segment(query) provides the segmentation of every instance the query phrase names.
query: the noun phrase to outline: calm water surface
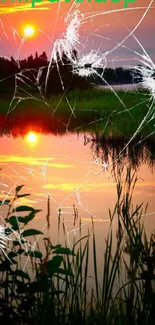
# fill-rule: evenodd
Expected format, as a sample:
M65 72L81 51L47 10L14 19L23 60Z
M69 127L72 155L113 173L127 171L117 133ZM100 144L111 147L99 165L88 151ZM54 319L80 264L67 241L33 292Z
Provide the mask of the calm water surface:
M121 163L132 165L133 170L137 169L138 181L133 196L133 203L135 206L143 202L149 204L145 221L146 232L150 234L155 229L155 201L154 197L155 189L155 183L154 164L150 158L149 150L147 148L143 153L142 146L138 151L138 147L131 146L131 150L122 151L119 141L115 141L111 140L111 151L105 141L102 145L91 140L95 138L89 135L79 134L70 134L63 136L45 135L41 134L36 134L36 142L33 143L29 142L27 136L20 137L4 136L0 138L0 191L1 199L9 199L9 197L14 195L16 186L24 184L23 193L30 193L30 196L18 200L18 205L30 205L37 209L43 210L38 213L33 221L29 224L29 228L35 228L43 231L45 236L50 236L53 244L60 242L64 244L65 239L62 228L58 237L58 210L61 206L61 219L65 226L67 243L72 246L73 240L79 239L79 220L74 221L74 210L78 211L78 219L81 218L82 231L81 235L85 237L92 228L91 217L94 219L97 244L97 253L99 282L102 278L103 257L105 246L105 240L107 236L109 227L109 207L112 211L116 202L116 184L112 164L115 160L115 166ZM48 230L46 221L48 196L50 199L50 229ZM93 266L92 253L90 253L89 265L90 269L90 275L93 276ZM6 208L1 208L0 214L2 224L6 214ZM118 161L120 151L124 153L123 160ZM89 278L90 288L93 284L92 277ZM113 229L117 231L117 224L115 221ZM105 168L105 161L109 163L109 167ZM42 242L40 236L39 241L42 250ZM23 259L23 266L27 265Z
M102 246L103 240L106 236L109 225L109 215L108 210L114 207L116 200L116 183L112 171L112 159L109 154L109 161L110 167L105 168L104 163L104 159L100 159L100 155L95 152L92 142L82 134L70 134L63 136L58 136L37 134L37 138L35 143L30 143L26 136L14 138L11 136L5 136L0 138L0 167L2 168L0 178L1 199L8 198L8 196L14 194L16 186L24 184L23 192L32 194L29 197L20 199L19 204L29 204L36 208L42 210L31 224L34 227L46 231L47 200L50 196L50 218L51 228L50 232L53 242L57 242L57 231L58 209L61 206L62 215L68 236L68 238L77 232L79 224L78 221L74 222L74 209L78 209L78 215L82 222L82 228L85 233L91 225L91 216L93 216L97 235L98 245ZM143 202L149 204L147 214L145 217L146 230L150 232L155 228L155 202L154 198L155 188L155 175L147 162L140 163L140 165L137 169L138 180L133 197L133 202L135 205ZM1 218L4 219L4 211L1 210Z
M143 89L144 87L143 85L136 83L138 84L125 84L115 85L111 85L112 88L117 91L119 90L130 91L134 91L139 89ZM102 86L97 86L97 88L104 89L110 90L108 89L110 89L109 86L103 85L105 86L100 85Z

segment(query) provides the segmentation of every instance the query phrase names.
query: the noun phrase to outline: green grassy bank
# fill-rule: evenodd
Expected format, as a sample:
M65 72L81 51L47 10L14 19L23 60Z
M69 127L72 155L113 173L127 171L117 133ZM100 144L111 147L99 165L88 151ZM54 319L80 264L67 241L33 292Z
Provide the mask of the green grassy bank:
M25 120L32 122L36 121L36 123L40 121L45 124L50 123L54 126L59 128L68 126L66 127L72 131L76 129L82 129L86 130L95 128L103 130L106 134L113 133L114 135L123 134L126 136L130 136L135 132L146 115L150 106L149 102L150 94L144 90L129 92L119 91L115 94L109 90L95 89L87 90L76 90L69 92L66 96L64 95L51 96L51 98L45 101L44 99L34 94L29 96L25 95L26 99L22 100L14 99L10 106L10 99L0 97L0 107L1 125L6 123L24 123ZM152 133L154 121L149 122L146 120L142 127L141 131L145 134Z

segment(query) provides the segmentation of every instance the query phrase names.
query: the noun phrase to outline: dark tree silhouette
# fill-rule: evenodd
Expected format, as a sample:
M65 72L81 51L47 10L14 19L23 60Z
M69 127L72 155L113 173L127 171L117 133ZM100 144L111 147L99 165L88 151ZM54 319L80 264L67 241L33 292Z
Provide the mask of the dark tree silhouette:
M45 96L49 96L73 89L78 88L83 89L90 88L92 83L104 85L106 83L99 76L103 75L104 79L110 84L125 84L134 82L138 82L140 79L140 74L138 79L134 78L130 70L121 68L121 67L115 69L107 68L104 71L101 67L96 69L98 74L98 76L88 78L81 77L73 73L73 68L70 59L63 52L61 59L57 53L57 62L52 61L48 75L47 84L47 88L45 92L45 81L47 77L47 74L49 62L45 51L44 50L40 56L37 51L34 57L31 55L24 59L17 62L12 56L10 60L0 56L0 81L2 81L0 84L0 92L4 92L13 91L15 84L15 76L20 73L20 78L22 75L22 81L18 81L21 87L28 87L29 92L36 92L36 80L40 67L42 71L40 75L39 84ZM71 55L74 60L78 60L78 53L74 49Z

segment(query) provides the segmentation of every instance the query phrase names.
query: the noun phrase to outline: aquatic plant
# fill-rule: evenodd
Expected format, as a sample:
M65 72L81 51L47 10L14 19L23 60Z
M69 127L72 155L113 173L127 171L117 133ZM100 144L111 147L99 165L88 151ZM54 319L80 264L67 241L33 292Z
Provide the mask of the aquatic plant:
M17 200L29 194L21 194L23 185L17 187L13 200L4 201L8 208L7 216L3 225L7 239L0 254L0 272L1 276L0 287L0 320L3 325L7 320L14 324L87 324L115 324L150 325L155 323L155 244L153 232L148 239L145 232L142 218L146 211L142 204L133 208L132 199L137 179L135 174L128 168L125 174L123 167L118 165L118 170L114 173L117 186L117 201L113 211L109 211L110 224L108 236L103 247L104 256L103 260L102 283L99 282L98 259L102 252L97 252L94 220L92 226L87 235L83 236L79 219L80 238L74 242L72 248L68 248L67 241L63 247L60 243L54 246L50 237L44 237L40 230L30 228L29 224L40 211L26 205L17 205ZM58 233L61 226L66 237L64 224L60 222L61 210L60 208L58 219ZM92 246L93 262L93 270L89 268L90 254L90 246ZM47 226L50 230L50 206L48 201ZM94 281L92 288L87 284L90 275ZM38 237L42 238L44 249L40 246ZM116 231L114 231L114 220L117 225Z

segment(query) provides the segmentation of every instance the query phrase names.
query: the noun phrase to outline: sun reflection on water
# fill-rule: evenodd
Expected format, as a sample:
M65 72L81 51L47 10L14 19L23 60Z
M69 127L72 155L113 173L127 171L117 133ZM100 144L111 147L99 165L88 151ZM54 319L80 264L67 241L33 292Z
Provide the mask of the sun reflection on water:
M37 138L38 138L36 133L31 131L26 135L26 138L27 142L31 144L35 144L37 142Z

